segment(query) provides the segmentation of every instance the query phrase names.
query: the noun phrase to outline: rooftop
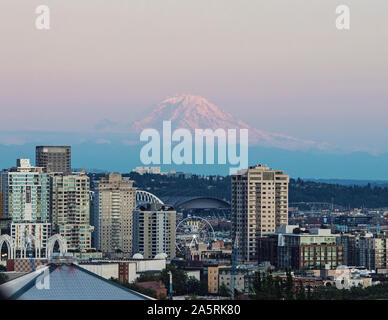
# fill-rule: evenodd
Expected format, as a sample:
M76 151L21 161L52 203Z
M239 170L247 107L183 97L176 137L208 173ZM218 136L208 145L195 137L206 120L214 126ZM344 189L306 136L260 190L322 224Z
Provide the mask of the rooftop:
M6 298L16 300L151 300L151 298L119 285L112 281L107 280L79 266L72 264L51 264L46 267L42 268L6 283L0 286L1 293Z

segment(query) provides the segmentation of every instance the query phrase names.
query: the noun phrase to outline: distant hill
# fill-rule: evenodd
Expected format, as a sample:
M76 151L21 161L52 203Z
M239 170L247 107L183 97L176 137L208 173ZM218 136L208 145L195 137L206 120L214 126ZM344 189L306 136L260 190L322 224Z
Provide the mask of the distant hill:
M354 186L352 185L364 186L370 184L373 186L379 186L388 187L388 181L386 180L362 180L342 179L315 179L305 178L304 181L310 181L320 183L337 184L347 186Z
M321 182L308 181L299 179L291 179L289 187L289 202L324 202L333 203L344 207L357 208L379 208L388 207L388 187L370 184L362 185L350 185L332 184ZM159 197L184 196L209 196L225 200L230 201L231 197L231 183L230 176L225 177L219 176L200 176L194 175L190 178L182 178L150 174L140 175L136 173L131 173L126 175L135 181L135 186L141 189L152 193ZM99 179L103 174L94 174L93 179Z

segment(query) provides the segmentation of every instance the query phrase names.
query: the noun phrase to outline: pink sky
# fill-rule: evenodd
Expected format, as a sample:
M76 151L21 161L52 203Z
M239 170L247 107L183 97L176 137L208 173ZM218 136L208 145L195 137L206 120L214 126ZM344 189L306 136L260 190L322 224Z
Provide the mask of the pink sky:
M385 146L388 136L386 126L388 94L387 88L388 80L388 2L384 0L351 0L351 31L337 31L334 25L337 1L294 0L291 6L289 0L256 1L252 0L119 0L112 1L94 0L44 1L51 9L52 30L38 32L34 27L35 7L43 3L36 0L1 0L0 10L3 14L0 20L0 103L2 114L2 130L89 130L102 119L131 121L143 117L146 110L173 93L188 92L202 96L259 129L285 133L308 139L316 139L364 148L388 151Z

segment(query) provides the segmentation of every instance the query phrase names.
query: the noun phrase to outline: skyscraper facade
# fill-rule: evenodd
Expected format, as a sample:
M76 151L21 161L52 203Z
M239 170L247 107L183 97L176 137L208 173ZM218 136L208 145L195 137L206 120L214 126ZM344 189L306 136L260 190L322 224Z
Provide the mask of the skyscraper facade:
M52 222L54 231L64 237L67 243L67 247L69 251L77 251L84 252L91 248L91 233L93 229L90 223L90 191L89 178L84 171L70 174L52 174L51 184L52 194L51 209L52 207Z
M275 232L278 227L288 223L288 192L289 176L282 171L270 169L268 166L257 165L244 170L240 170L236 174L232 175L232 201L231 205L232 213L232 229L234 241L238 244L238 259L242 262L256 262L258 257L258 238L269 232Z
M0 171L0 219L3 219L5 217L4 214L4 197L2 181L2 175Z
M42 168L31 166L29 159L17 159L17 166L1 173L2 188L4 200L4 216L12 219L13 222L49 222L50 218L50 178L49 174L43 172Z
M51 234L50 213L50 176L46 173L44 173L42 168L31 166L29 159L17 159L17 166L5 171L1 172L1 189L3 196L3 212L5 217L11 219L11 237L15 244L15 257L23 258L27 256L27 249L30 248L35 252L35 257L41 257L45 251L48 238Z
M146 258L150 259L155 258L156 255L164 253L169 259L173 259L176 254L175 246L176 228L176 212L173 207L156 203L152 203L142 206L141 206L134 211L133 226L133 253L141 253Z
M132 224L133 214L136 204L136 190L133 186L133 181L124 178L119 174L109 174L98 182L95 190L93 207L94 213L94 223L95 229L93 234L94 244L97 249L105 253L110 252L114 252L117 250L128 253L132 253Z
M44 171L50 173L54 172L71 173L71 146L36 146L36 166L44 168Z

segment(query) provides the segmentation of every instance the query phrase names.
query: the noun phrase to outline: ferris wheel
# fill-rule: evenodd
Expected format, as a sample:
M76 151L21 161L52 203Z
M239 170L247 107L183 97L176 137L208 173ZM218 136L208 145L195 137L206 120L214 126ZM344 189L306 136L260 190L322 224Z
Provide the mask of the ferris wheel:
M183 251L185 247L192 247L198 244L203 243L209 246L211 242L215 240L215 233L213 228L209 221L203 218L196 216L189 216L178 223L176 230L176 246L180 253Z

